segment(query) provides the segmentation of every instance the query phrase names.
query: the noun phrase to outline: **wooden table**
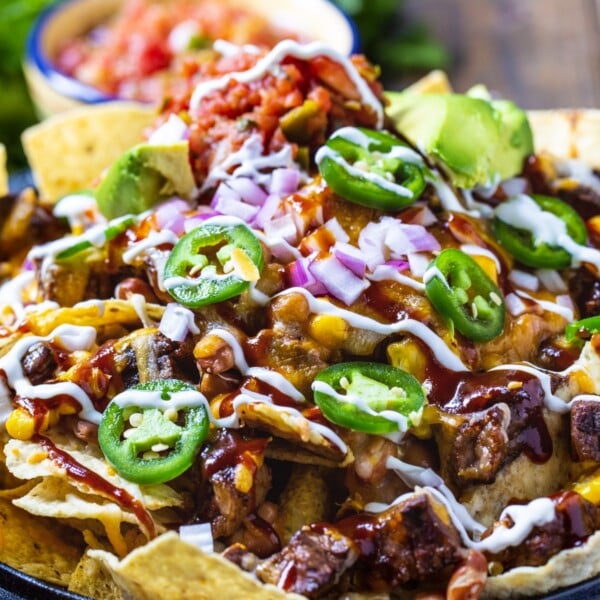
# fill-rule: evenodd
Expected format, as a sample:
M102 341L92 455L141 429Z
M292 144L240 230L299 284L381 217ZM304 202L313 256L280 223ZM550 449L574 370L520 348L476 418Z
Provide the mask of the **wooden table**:
M451 63L448 72L456 91L464 92L474 83L484 83L491 89L527 108L580 107L600 107L600 0L406 0L403 8L407 18L423 21L446 46L451 54Z

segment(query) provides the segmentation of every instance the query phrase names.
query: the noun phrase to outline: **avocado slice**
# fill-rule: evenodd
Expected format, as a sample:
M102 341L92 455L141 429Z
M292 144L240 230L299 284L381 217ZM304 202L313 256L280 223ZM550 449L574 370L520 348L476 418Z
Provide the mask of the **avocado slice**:
M521 172L524 159L533 152L533 140L528 120L525 112L508 100L492 100L484 86L478 86L466 94L421 94L409 92L390 92L386 94L390 101L387 113L401 133L440 163L457 187L468 188L508 178Z
M144 143L135 146L120 156L111 166L95 192L99 209L106 218L111 219L128 214L139 214L174 195L189 199L195 188L194 178L189 162L189 150L187 140L164 145Z

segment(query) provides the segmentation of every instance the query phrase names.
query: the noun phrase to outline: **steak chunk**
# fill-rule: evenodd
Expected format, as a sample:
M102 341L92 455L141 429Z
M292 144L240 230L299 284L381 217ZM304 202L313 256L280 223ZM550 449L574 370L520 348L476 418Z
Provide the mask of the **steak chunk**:
M578 460L582 461L586 460L600 462L600 403L590 400L580 400L573 403L571 414L571 440L573 449Z
M446 509L441 505L434 507L432 498L426 493L414 493L378 515L359 514L341 521L335 525L344 534L354 540L360 549L360 557L356 565L357 577L363 587L379 591L387 591L402 585L426 581L434 578L439 582L449 578L452 569L464 560L465 553L457 532L448 520L442 519Z
M286 591L301 594L309 598L318 598L335 586L344 572L353 565L358 557L358 550L353 541L339 532L335 527L319 524L304 527L293 536L287 546L260 565L256 573L263 582L277 585Z

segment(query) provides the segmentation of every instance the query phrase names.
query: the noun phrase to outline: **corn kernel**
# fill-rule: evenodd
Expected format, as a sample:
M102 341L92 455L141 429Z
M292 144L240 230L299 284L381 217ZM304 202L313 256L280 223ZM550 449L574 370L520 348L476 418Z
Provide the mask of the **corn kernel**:
M72 415L77 413L78 409L74 406L71 404L67 402L61 402L61 403L58 408L57 411L59 415Z
M341 346L348 336L349 328L345 320L338 316L334 315L314 315L309 322L309 335L315 340L327 348L334 349Z
M421 381L425 380L427 361L427 357L418 343L411 339L406 338L398 342L393 343L389 345L387 351L391 364L408 372Z
M574 491L578 493L586 499L594 504L600 504L600 469L598 469L589 475L582 478L573 486Z
M17 408L10 413L5 425L8 434L13 438L24 441L31 439L35 432L35 422L34 417L25 410L21 408Z
M496 284L498 284L498 275L496 262L488 256L482 255L472 255L472 257L475 261L494 282Z

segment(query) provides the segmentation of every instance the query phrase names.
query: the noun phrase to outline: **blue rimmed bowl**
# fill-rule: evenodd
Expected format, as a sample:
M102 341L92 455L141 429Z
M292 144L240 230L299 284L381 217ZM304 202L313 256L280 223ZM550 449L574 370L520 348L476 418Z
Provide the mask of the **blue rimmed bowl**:
M90 86L60 72L54 64L60 45L66 40L79 37L108 19L119 10L124 0L62 0L43 11L36 20L28 38L24 63L24 71L31 97L40 116L45 117L77 106L109 101L115 99ZM350 54L359 50L359 40L356 26L349 17L329 0L236 0L221 0L230 4L251 7L252 11L266 18L275 25L281 26L305 38L325 42L344 54Z

